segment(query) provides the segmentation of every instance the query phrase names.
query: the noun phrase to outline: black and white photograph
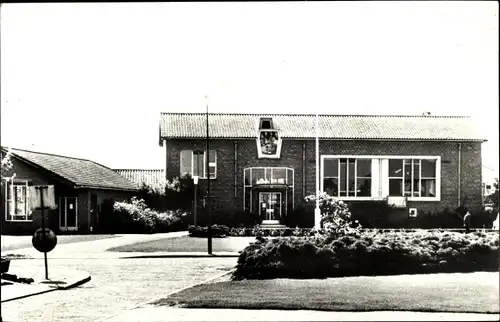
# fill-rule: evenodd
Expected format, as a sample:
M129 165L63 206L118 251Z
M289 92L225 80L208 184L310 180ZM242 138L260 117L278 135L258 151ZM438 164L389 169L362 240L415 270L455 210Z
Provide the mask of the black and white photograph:
M500 321L499 184L499 2L493 1L291 1L235 2L126 2L0 3L1 301L0 322L245 321Z

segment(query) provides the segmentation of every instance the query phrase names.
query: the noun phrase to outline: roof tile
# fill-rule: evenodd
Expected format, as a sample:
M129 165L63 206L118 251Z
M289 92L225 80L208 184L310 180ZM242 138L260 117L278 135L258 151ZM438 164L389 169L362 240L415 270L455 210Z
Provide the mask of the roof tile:
M11 148L12 155L19 157L48 170L58 175L80 187L91 187L122 190L137 190L136 186L132 182L121 176L109 168L93 161L57 155Z
M460 116L430 116L388 115L319 115L320 138L337 139L381 139L422 140L445 140L484 141L484 138L479 135L475 126L470 117ZM260 117L272 117L274 125L280 131L283 138L315 138L315 114L251 114L209 113L209 136L213 138L255 138L258 130L258 124ZM206 113L161 113L160 126L160 138L201 138L206 137Z

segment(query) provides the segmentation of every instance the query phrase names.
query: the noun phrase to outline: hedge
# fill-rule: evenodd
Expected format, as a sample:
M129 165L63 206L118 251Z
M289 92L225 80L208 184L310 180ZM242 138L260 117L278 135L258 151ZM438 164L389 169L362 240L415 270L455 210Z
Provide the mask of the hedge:
M484 232L478 231L466 234L457 232L437 231L390 231L372 230L353 235L346 235L333 240L327 236L307 237L287 237L268 239L259 237L257 242L250 244L241 252L236 269L232 276L234 280L247 279L302 278L319 278L349 276L460 272L483 271L498 271L499 265L498 257L499 235L497 231Z

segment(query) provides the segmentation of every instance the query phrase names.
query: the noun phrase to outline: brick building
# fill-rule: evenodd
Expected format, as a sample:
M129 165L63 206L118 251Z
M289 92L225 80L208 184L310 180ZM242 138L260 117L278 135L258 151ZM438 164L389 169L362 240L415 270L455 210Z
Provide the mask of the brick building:
M389 203L406 210L413 215L422 210L439 212L446 207L466 206L476 212L481 206L481 143L486 140L478 136L473 121L468 117L438 116L371 116L319 115L320 190L345 201L385 200ZM166 160L165 171L167 179L179 176L198 175L202 192L206 187L206 176L209 171L211 178L211 194L221 209L237 211L244 210L259 214L265 223L278 223L308 195L315 194L316 179L315 138L315 115L251 114L209 114L210 158L208 172L204 161L206 154L206 113L162 113L160 121L160 145L166 149Z
M1 209L1 234L33 234L41 225L41 211L30 209L30 186L37 185L53 185L57 209L45 211L47 227L58 233L63 232L90 232L99 230L99 218L103 203L107 200L114 200L119 201L126 200L137 193L136 185L109 168L92 161L51 154L15 149L11 149L11 159L13 167L2 179L2 183L0 195ZM7 152L7 148L1 147L1 154L2 159Z

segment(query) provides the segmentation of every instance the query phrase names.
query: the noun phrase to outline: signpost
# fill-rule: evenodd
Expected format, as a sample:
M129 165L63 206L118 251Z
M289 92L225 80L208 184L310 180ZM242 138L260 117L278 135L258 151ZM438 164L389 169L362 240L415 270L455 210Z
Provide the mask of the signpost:
M34 186L30 188L30 205L32 210L41 210L42 220L42 228L36 231L32 239L32 243L35 249L44 253L45 273L45 279L48 280L48 272L47 253L54 249L57 243L57 238L54 232L47 228L45 228L45 209L56 209L54 193L54 186L50 185L41 185L39 186Z

